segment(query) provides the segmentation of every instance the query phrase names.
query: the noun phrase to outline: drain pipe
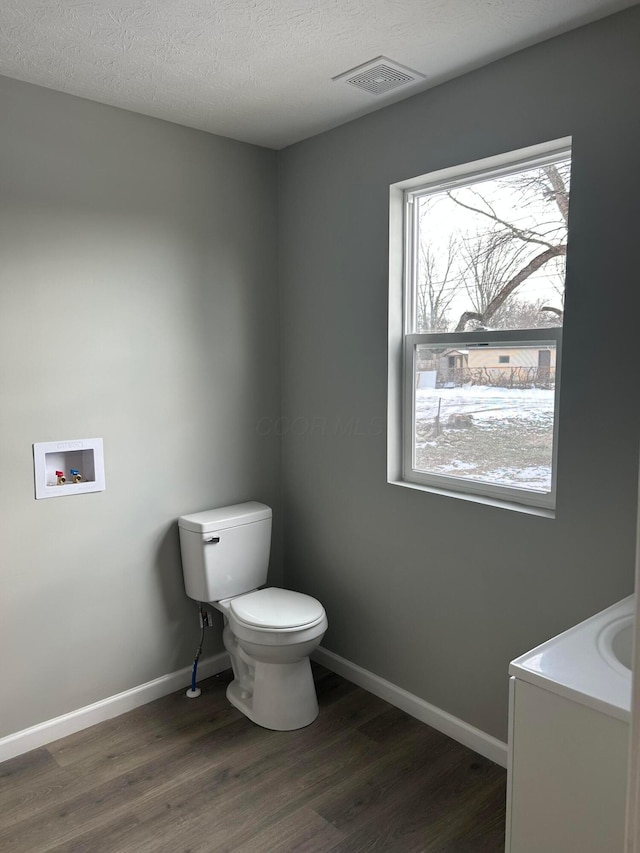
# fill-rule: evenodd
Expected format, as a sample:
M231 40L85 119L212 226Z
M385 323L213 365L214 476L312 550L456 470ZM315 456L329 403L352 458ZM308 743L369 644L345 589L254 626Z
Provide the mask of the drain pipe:
M194 659L191 682L191 686L186 692L187 698L198 698L201 694L201 690L197 686L197 670L198 662L202 652L203 646L205 625L211 624L209 614L204 608L201 602L198 605L201 630L200 642Z

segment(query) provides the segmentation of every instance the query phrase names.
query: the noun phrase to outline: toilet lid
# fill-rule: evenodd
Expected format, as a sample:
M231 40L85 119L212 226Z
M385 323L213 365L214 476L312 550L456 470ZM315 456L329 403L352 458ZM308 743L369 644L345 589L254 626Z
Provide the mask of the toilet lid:
M246 624L263 628L286 628L301 627L318 621L324 614L324 609L320 602L310 596L292 591L278 588L266 588L241 596L230 601L230 609L235 617Z

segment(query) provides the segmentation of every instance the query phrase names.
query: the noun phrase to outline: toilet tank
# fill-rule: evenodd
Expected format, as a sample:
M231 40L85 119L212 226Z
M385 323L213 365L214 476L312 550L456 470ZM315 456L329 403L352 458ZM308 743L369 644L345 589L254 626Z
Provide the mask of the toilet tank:
M182 561L185 589L188 596L198 601L213 602L251 591L266 583L270 550L272 515L271 508L259 502L247 502L182 516L178 520Z

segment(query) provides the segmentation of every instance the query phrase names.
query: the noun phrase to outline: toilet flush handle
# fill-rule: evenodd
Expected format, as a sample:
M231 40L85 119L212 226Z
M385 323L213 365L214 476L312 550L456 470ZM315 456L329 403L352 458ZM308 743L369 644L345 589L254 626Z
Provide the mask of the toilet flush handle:
M216 544L220 542L220 537L211 537L213 538L206 539L205 542L207 544L211 543Z

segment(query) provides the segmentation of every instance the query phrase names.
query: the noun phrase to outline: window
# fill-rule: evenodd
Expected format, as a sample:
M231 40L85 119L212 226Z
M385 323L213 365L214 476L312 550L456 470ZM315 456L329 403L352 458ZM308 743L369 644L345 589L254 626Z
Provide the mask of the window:
M396 184L391 189L389 387L389 480L404 484L544 508L554 507L557 447L557 423L570 181L570 140L565 139Z

